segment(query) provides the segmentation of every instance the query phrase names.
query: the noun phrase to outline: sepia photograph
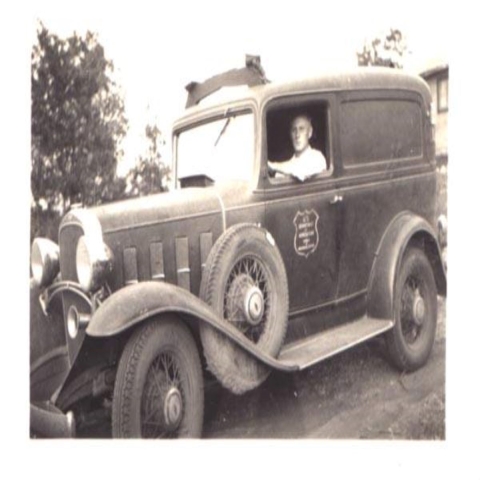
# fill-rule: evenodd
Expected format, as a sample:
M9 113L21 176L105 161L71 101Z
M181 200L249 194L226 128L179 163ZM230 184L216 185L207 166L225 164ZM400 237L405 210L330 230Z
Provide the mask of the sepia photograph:
M322 458L325 474L343 478L341 465L357 476L373 477L367 465L391 466L394 479L449 465L459 432L452 406L461 393L457 367L452 367L456 328L450 325L466 317L451 314L451 272L459 272L450 248L451 224L459 225L450 208L452 175L461 160L452 146L450 78L456 78L452 53L451 2L337 2L330 4L304 0L293 3L214 1L64 3L40 0L24 16L22 49L27 112L23 177L26 232L22 283L30 292L21 315L22 363L30 367L17 376L28 386L21 421L26 428L17 434L35 458L69 457L79 444L80 452L103 451L126 476L148 473L148 464L122 466L126 452L173 459L178 466L193 454L198 463L219 455L238 460L259 453L272 468L289 476ZM461 478L478 478L470 467ZM288 468L278 464L292 452ZM469 363L468 383L477 375ZM476 432L476 416L467 421ZM52 472L45 466L38 476Z

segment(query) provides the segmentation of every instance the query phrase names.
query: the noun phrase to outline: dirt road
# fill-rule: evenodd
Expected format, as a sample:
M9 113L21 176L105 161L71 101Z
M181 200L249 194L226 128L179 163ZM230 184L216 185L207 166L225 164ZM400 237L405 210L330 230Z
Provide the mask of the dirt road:
M274 371L261 387L242 396L236 396L214 385L207 389L204 438L319 438L338 439L342 438L395 439L445 439L445 300L439 298L439 315L436 339L431 356L426 366L413 373L403 374L394 369L387 361L382 340L378 339L332 358L308 370L295 374L283 374Z

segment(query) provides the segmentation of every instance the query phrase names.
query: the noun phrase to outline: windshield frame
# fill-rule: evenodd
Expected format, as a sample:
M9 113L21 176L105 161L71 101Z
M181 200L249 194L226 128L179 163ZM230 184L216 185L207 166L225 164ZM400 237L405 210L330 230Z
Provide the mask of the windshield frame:
M253 160L252 169L248 182L254 189L259 185L260 157L260 149L261 143L258 136L259 121L258 118L258 109L256 103L252 101L237 103L214 108L207 108L196 113L190 117L188 117L177 126L172 133L173 162L172 169L175 190L180 188L180 183L178 175L178 153L179 139L180 135L186 131L211 122L225 120L229 117L234 117L239 115L248 114L252 115L253 123Z

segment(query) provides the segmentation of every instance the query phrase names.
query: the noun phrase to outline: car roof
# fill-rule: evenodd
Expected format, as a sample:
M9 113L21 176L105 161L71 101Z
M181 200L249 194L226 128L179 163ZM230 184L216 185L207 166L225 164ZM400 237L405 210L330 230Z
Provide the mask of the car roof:
M407 73L400 70L384 67L359 67L354 69L330 72L314 77L282 82L271 82L250 87L245 86L221 89L203 101L198 105L186 108L184 115L180 116L174 124L174 129L186 124L197 118L219 109L225 108L233 103L254 103L260 106L272 99L297 94L327 91L361 90L382 89L403 90L414 91L421 95L426 105L430 105L431 95L427 83L420 76Z

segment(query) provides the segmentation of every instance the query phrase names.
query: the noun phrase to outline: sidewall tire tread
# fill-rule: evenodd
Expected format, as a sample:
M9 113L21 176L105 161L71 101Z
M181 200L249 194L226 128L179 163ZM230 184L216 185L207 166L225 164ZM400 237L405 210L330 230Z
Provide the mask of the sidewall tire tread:
M395 283L395 289L394 310L395 322L394 326L385 336L386 343L389 356L392 362L399 370L408 372L416 370L424 365L427 361L429 357L434 343L437 323L437 290L435 280L431 266L424 252L418 248L412 247L407 250L402 261L399 273ZM410 273L415 270L419 271L424 275L423 280L426 284L427 294L429 303L428 308L431 309L431 314L428 319L428 324L423 327L427 330L422 332L424 336L422 339L423 344L421 349L416 350L407 345L403 336L401 321L398 313L399 307L398 303L402 292L403 286Z
M223 288L221 284L228 276L235 263L244 256L250 255L258 257L264 266L275 271L271 272L278 294L274 294L275 299L271 303L273 321L266 325L266 330L256 345L266 353L274 357L278 355L286 334L288 314L288 286L286 272L281 255L276 245L270 244L266 238L267 231L252 224L238 224L226 231L216 242L209 255L203 273L200 291L200 297L214 309L219 315L223 317ZM210 371L214 374L224 387L236 394L241 394L259 386L268 376L271 370L208 324L200 324L200 333L204 354ZM266 256L272 264L266 264Z
M128 341L121 356L117 371L114 389L112 412L112 437L117 438L141 438L141 430L140 409L145 380L152 361L166 348L175 350L181 361L181 368L186 377L186 393L184 418L182 422L184 430L181 436L187 438L197 438L201 436L203 424L204 398L203 379L200 360L195 342L192 335L188 329L179 319L152 319L136 329Z

